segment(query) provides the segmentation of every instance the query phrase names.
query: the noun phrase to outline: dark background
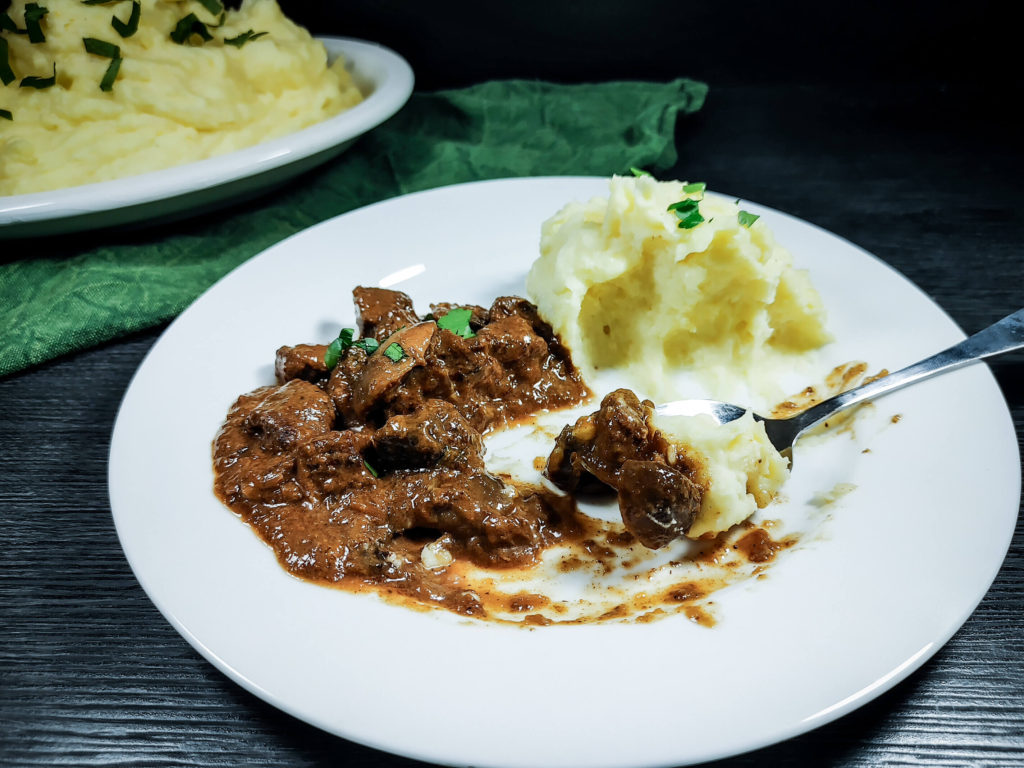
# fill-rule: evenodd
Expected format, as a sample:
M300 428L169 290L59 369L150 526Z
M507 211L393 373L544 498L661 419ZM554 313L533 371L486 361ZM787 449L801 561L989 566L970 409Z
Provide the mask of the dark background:
M789 2L724 4L674 2L340 3L291 0L285 10L317 33L360 37L388 44L410 60L422 89L456 87L498 77L544 78L567 82L690 76L711 85L705 109L678 124L679 163L664 176L706 180L712 188L784 210L838 233L879 256L918 284L970 333L1024 306L1024 211L1020 63L1021 5L1009 10L995 3L942 4ZM106 492L106 462L113 419L132 374L163 328L157 328L0 380L0 766L105 765L413 766L411 762L337 739L281 713L232 683L196 654L151 605L133 576L117 543ZM727 762L728 766L1024 765L1024 527L1020 523L1006 560L990 592L964 626L936 656L897 687L852 714L802 737ZM1024 433L1024 362L1018 353L991 366L1011 408L1019 439ZM937 482L971 482L971 478L936 478Z
M684 75L719 85L781 83L836 85L911 82L967 83L1020 89L1021 63L1019 47L1024 12L1020 3L1000 2L933 3L868 0L852 3L781 0L774 2L688 2L684 0L591 0L528 0L510 3L464 2L323 2L319 0L284 0L287 13L317 33L365 38L394 48L410 61L422 89L457 87L492 78L540 78L571 82L613 79L668 79Z

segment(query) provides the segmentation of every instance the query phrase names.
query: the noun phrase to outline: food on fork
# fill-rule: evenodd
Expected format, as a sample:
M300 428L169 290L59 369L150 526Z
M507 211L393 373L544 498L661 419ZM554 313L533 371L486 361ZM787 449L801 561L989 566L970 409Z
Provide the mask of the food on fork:
M300 130L358 104L363 97L340 59L329 66L324 46L284 16L276 0L244 0L238 10L226 9L220 0L136 0L121 2L48 0L44 3L0 0L0 79L5 87L0 87L0 196L32 193L121 178L220 155Z
M604 397L599 410L563 428L546 463L546 476L558 487L570 493L598 484L616 489L624 526L645 546L656 549L681 536L697 538L718 534L741 522L772 501L788 475L787 462L769 443L762 426L749 415L723 426L706 416L671 417L656 415L652 401L640 401L632 391L621 388Z

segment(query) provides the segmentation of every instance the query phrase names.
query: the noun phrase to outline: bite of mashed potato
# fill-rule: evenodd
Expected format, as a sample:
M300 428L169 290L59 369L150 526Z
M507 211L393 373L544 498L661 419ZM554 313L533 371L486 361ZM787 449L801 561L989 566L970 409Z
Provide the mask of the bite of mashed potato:
M628 382L648 396L663 400L687 396L674 388L673 377L683 371L695 373L720 400L736 395L735 381L751 386L772 381L803 355L829 341L822 302L805 272L794 269L790 254L776 243L767 225L744 213L734 201L706 194L702 185L640 177L612 177L608 197L568 204L542 226L541 254L526 279L529 295L572 351L574 361L587 374L609 369L620 370Z
M121 178L215 156L297 131L354 106L364 98L339 60L329 66L324 46L284 16L276 0L244 0L239 9L213 14L218 0L138 0L137 30L131 31L136 2L115 2L87 5L79 0L50 0L35 4L14 0L6 14L16 27L27 26L26 6L45 6L36 35L3 31L12 81L0 89L0 195L17 195ZM116 46L119 65L114 78L108 76L113 58L110 46ZM108 45L88 44L91 39Z
M749 412L741 418L722 425L708 415L684 416L653 415L653 424L673 443L701 457L706 483L701 503L693 522L686 534L690 538L699 538L720 533L749 518L758 509L763 508L774 500L789 474L787 461L768 440L763 424L754 420Z

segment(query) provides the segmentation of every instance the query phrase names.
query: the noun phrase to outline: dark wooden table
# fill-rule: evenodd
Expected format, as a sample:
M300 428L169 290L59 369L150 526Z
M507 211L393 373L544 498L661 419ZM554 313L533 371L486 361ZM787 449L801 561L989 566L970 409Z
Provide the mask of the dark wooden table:
M124 560L110 516L106 480L109 435L120 400L133 372L162 329L155 329L0 380L0 765L217 766L410 765L414 763L335 738L281 713L235 685L197 655L149 603ZM924 289L970 333L1024 305L1024 223L1022 125L1012 119L1011 98L965 86L890 84L868 88L815 85L713 85L705 111L680 126L678 177L706 180L712 187L784 210L844 236L890 263ZM801 737L731 761L729 765L1024 765L1024 531L1020 525L997 581L972 617L936 656L895 689L843 719ZM992 366L1012 410L1018 435L1024 435L1024 358L1018 355L1000 360Z

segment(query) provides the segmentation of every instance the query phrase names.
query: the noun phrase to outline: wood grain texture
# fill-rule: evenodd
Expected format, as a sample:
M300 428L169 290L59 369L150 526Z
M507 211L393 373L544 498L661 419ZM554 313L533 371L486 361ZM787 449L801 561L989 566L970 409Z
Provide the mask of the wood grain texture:
M335 738L281 713L233 684L195 653L150 604L125 562L111 519L106 484L107 454L114 415L132 374L158 335L157 329L0 381L0 766L106 766L411 766L415 763ZM1020 124L1014 123L1000 98L966 90L894 85L859 91L820 86L741 86L712 89L705 111L679 128L680 161L675 174L792 213L842 235L890 263L924 289L969 333L1024 305L1020 179L1024 177ZM981 605L945 647L908 680L847 717L787 742L721 763L730 766L1024 765L1024 526L1019 524L1003 568ZM992 366L1013 412L1019 441L1024 432L1024 357L1016 354Z

